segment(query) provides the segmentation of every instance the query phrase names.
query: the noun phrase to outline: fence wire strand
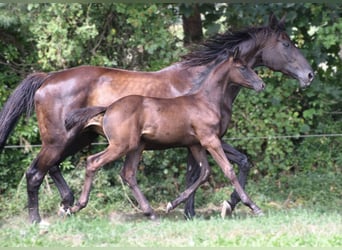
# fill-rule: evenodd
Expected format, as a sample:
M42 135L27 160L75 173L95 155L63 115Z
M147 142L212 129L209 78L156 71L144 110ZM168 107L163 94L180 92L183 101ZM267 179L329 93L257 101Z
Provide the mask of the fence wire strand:
M228 141L247 140L251 140L278 139L291 139L308 138L329 137L342 137L342 134L332 133L334 134L320 134L300 135L284 135L264 136L257 136L237 137L224 137L223 139ZM41 144L32 145L28 144L30 145L7 145L3 148L6 149L13 149L30 148L34 148L41 147ZM96 143L91 143L91 145L106 145L109 143L103 142L94 142Z

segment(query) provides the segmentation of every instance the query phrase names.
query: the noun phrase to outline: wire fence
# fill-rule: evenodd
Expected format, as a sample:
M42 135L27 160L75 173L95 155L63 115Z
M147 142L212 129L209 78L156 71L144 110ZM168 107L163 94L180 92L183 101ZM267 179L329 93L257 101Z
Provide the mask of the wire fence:
M224 137L224 140L230 141L245 140L256 140L273 139L277 140L284 139L290 139L309 138L330 137L342 137L342 134L334 133L330 134L318 134L298 135L284 135L264 136L257 136L237 137ZM24 145L7 145L3 148L6 149L20 149L29 147L32 148L36 148L41 147L41 144L31 145L32 144L26 145L28 144ZM93 142L95 143L91 143L91 145L107 145L107 143L105 142Z

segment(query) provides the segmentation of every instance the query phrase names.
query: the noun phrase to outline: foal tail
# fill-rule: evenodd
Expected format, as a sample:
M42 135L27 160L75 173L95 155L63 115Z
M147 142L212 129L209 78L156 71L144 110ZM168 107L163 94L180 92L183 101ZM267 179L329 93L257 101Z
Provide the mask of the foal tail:
M1 152L9 135L14 128L22 114L26 113L29 118L34 107L34 98L36 91L40 88L43 83L48 77L49 75L45 73L33 73L26 77L17 87L10 96L4 105L2 110L0 112L0 152Z
M96 107L87 107L78 109L73 111L66 115L65 123L65 127L68 132L72 129L76 129L76 131L78 131L84 128L87 123L93 118L98 115L105 112L107 108L105 107L100 107L94 106Z

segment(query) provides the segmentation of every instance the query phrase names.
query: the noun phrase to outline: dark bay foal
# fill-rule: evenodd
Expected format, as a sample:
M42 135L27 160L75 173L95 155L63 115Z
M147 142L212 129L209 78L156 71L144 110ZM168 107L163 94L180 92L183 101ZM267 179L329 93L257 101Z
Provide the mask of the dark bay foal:
M229 121L229 115L225 108L231 100L226 97L231 87L237 84L244 87L253 88L258 92L264 88L264 83L251 68L238 58L238 47L233 53L227 51L223 58L219 58L213 66L207 71L203 81L197 83L189 95L168 99L156 98L133 95L122 98L107 107L96 107L80 109L74 112L70 113L66 121L66 128L77 133L88 128L99 130L105 135L109 144L105 150L87 158L86 175L82 193L78 202L71 208L71 212L76 212L85 207L88 201L93 178L97 170L104 165L126 155L124 166L121 173L122 177L132 190L144 214L154 217L154 212L147 200L137 185L136 172L141 155L144 149L163 149L173 147L188 147L201 168L200 177L177 198L168 204L167 211L169 211L187 199L202 183L206 181L210 173L210 167L207 160L206 150L208 151L234 186L242 201L246 205L256 214L262 213L260 209L248 196L237 180L231 164L225 156L220 139L226 131Z

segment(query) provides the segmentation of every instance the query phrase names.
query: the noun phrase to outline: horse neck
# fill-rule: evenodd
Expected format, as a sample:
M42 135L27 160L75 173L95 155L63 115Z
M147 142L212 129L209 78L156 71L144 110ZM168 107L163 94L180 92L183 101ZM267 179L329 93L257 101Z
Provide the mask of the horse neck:
M223 63L214 68L208 75L200 87L196 94L200 99L205 101L209 104L216 106L220 108L224 99L227 94L228 86L230 81L229 76L230 69L227 67L226 63Z
M250 39L242 42L235 46L240 48L240 57L252 68L256 67L257 66L263 66L262 57L262 51L266 45L266 41L265 34L260 34L266 31L257 31L254 35L254 39Z

